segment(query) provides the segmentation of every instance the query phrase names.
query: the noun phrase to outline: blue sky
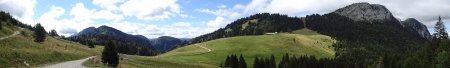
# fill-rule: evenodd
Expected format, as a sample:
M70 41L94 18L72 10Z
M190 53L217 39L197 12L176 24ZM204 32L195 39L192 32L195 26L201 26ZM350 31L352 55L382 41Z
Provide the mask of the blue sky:
M265 12L286 14L290 16L303 16L315 13L323 14L328 13L352 3L363 2L368 2L374 4L378 4L385 5L398 19L403 20L407 18L415 18L429 27L430 32L432 32L432 26L436 21L438 16L442 16L448 29L450 25L448 22L450 18L450 0L435 0L431 1L419 0L398 0L394 1L388 0L0 0L0 10L9 12L17 19L25 23L33 25L39 22L44 26L46 30L54 29L60 34L69 36L78 32L87 27L97 27L103 25L111 26L129 34L138 34L143 35L149 38L155 38L161 36L171 36L179 38L190 38L214 31L237 19L248 16L253 14Z

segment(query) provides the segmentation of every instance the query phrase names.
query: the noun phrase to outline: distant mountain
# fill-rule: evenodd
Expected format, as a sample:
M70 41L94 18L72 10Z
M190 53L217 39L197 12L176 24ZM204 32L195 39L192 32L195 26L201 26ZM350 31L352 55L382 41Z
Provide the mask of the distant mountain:
M103 25L104 26L101 26L97 28L93 27L89 27L79 32L79 33L73 36L86 35L107 35L112 36L117 38L121 38L127 40L133 41L139 44L146 45L151 45L151 44L148 39L144 36L140 35L135 35L127 34L121 31L111 27Z
M420 34L420 36L429 40L431 40L431 36L432 37L426 26L420 22L413 18L409 18L401 22L404 28L406 28L413 32L418 32L416 33Z
M89 27L72 36L69 37L70 40L76 41L81 43L88 44L93 43L91 44L103 45L107 43L105 42L111 41L116 42L118 49L119 53L129 54L146 55L154 55L159 52L153 50L155 49L151 46L150 40L149 40L145 37L141 35L135 35L127 34L121 31L111 27L103 25L97 28L93 27Z
M426 29L427 28L419 25L416 26L417 22L402 22L406 24L404 24L400 21L395 18L390 11L386 9L383 5L364 3L356 3L351 5L338 9L334 12L322 15L316 14L311 15L307 15L305 18L307 28L311 29L325 35L330 36L334 38L339 41L333 46L336 48L336 58L343 60L351 60L351 62L357 62L364 66L372 65L382 60L381 56L386 56L386 54L393 55L403 55L410 51L408 50L415 50L421 48L428 40L421 35L427 35L426 31L411 31L416 29L411 27L421 26L417 29Z
M385 20L391 20L395 19L392 14L387 8L382 5L376 4L370 4L366 2L361 2L363 3L355 3L347 6L343 8L341 8L331 13L335 13L349 18L355 21L361 21L365 20L368 21Z
M152 39L150 40L152 44L152 48L153 46L155 50L159 52L165 52L173 49L183 44L184 40L183 40L176 38L168 36L162 36L155 39Z

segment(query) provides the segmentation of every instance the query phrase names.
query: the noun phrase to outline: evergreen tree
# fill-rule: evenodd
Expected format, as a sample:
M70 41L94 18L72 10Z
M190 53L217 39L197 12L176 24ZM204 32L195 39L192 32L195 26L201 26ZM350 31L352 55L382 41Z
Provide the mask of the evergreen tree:
M224 67L229 67L230 61L230 57L228 55L225 61Z
M447 51L442 51L438 53L436 57L436 60L435 60L437 63L435 65L436 68L449 68L450 67L449 63L450 65L450 53Z
M276 63L274 55L272 54L268 63L269 63L270 67L269 65L269 68L276 68Z
M34 41L37 42L41 42L45 41L46 34L47 34L45 30L41 25L39 22L38 24L36 24L33 31L34 31L34 39L35 37Z
M111 42L113 41L108 41L107 45L105 45L105 47L102 53L102 63L103 63L108 66L113 67L117 67L119 62L119 58L118 54L116 50L115 43Z
M448 39L448 33L446 32L446 28L443 22L442 21L440 16L439 15L438 21L435 25L434 29L435 27L435 32L437 32L433 34L433 37L439 40Z
M260 61L260 60L257 56L254 61L253 68L262 68Z
M243 57L241 53L239 60L239 68L247 68L247 65L244 58Z
M283 57L279 64L278 68L289 68L287 63L289 63L289 55L286 53Z
M227 56L227 57L223 66L223 67L228 68L247 68L246 62L245 61L242 55L240 55L239 59L236 55L232 54L233 55Z
M49 33L50 36L59 36L55 30L53 28Z
M0 22L0 30L2 30L2 22Z
M87 44L88 47L91 48L95 48L95 46L93 42L92 41L88 41Z

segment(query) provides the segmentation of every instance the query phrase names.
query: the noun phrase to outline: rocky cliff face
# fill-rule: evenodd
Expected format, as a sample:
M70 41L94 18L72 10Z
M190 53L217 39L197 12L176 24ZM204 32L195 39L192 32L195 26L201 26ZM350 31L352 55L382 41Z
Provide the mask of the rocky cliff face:
M360 21L365 20L369 21L380 20L390 20L395 19L388 9L386 9L383 5L375 4L371 4L364 2L362 3L355 3L350 5L343 8L341 8L331 13L336 13L340 15L345 16L355 21Z
M377 4L371 4L364 2L360 3L355 3L339 9L331 13L335 13L339 15L347 17L353 20L354 21L368 21L368 23L370 23L374 21L389 22L394 22L390 25L398 25L398 27L402 27L409 31L410 32L418 33L421 37L428 39L432 38L426 26L416 20L417 19L410 18L404 21L401 21L395 18L392 14L385 6Z
M401 22L402 26L410 31L419 33L420 36L427 39L431 39L431 36L426 26L415 19L413 18L410 18L406 19L407 20Z

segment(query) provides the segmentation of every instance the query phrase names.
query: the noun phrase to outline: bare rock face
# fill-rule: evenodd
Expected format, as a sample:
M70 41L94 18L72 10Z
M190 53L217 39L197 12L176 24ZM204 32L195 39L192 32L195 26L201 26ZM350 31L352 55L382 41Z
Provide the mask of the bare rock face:
M410 18L406 19L407 20L401 22L402 26L407 29L411 31L419 33L420 36L429 40L431 39L431 35L428 30L426 26L415 19L413 18Z
M347 6L343 8L341 8L333 12L334 13L336 13L340 15L345 16L355 21L360 21L365 20L369 21L380 20L390 20L395 19L388 9L386 9L383 5L375 4L371 4L364 2L360 3L355 3Z

